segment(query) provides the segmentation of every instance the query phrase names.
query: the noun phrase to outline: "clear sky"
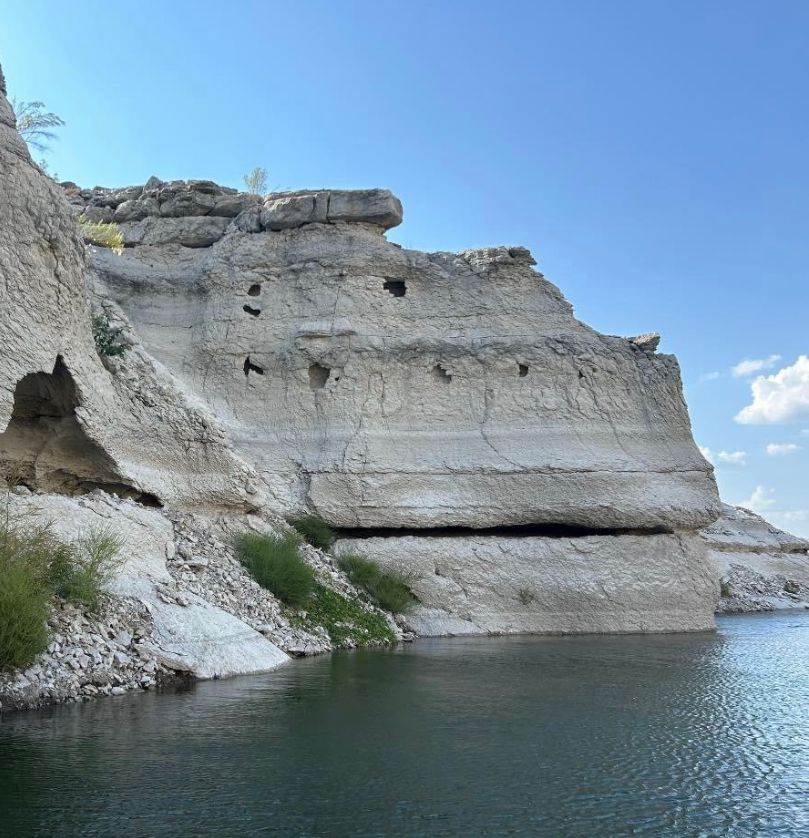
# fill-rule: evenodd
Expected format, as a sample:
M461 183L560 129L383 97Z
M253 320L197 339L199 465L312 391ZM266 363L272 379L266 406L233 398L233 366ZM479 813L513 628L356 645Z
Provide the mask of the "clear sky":
M628 335L656 329L664 335L661 349L679 356L696 439L714 458L721 491L728 502L746 502L780 525L809 536L809 362L798 358L809 353L809 3L772 0L493 2L436 1L158 2L0 0L0 56L13 97L42 100L67 121L47 160L59 177L90 186L141 183L153 173L162 178L209 178L234 187L253 165L267 167L272 188L385 186L403 200L406 221L389 236L407 247L443 251L498 244L522 244L532 249L541 269L571 299L578 317L604 333Z

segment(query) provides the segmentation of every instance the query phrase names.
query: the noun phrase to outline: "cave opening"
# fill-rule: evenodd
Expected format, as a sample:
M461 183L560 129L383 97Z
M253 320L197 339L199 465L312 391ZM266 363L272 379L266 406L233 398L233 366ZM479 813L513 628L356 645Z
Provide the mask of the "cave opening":
M431 374L434 380L449 384L452 380L452 376L441 364L437 364L432 368Z
M253 372L259 375L264 375L264 369L258 365L254 364L251 360L250 356L248 355L245 360L243 366L243 370L246 377L248 377L251 372Z
M75 412L79 402L75 381L59 355L51 373L37 372L28 374L18 381L14 393L12 416L6 429L0 435L0 474L9 486L25 486L31 490L76 495L99 489L152 506L163 506L157 496L140 490L126 483L113 460L100 445L91 439L79 422Z
M529 366L525 364L520 363L518 366L518 371L519 377L527 377L529 370Z
M326 385L331 373L331 369L318 363L314 363L309 366L308 372L310 388L314 390L321 389Z
M257 283L253 283L249 288L247 292L248 296L255 297L259 296L261 292L261 284Z
M248 314L255 317L260 316L261 310L250 306L245 304L243 307L243 311Z
M383 282L383 288L389 292L393 297L404 297L407 290L405 281L388 279Z

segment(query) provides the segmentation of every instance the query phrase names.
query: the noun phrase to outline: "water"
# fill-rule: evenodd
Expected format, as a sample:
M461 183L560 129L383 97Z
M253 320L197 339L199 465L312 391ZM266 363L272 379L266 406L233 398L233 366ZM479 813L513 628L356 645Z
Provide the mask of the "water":
M392 651L366 651L295 662L273 675L200 684L187 691L136 695L4 718L0 727L0 834L9 835L495 835L595 836L600 835L809 835L809 613L721 619L717 634L624 637L447 639L423 641Z

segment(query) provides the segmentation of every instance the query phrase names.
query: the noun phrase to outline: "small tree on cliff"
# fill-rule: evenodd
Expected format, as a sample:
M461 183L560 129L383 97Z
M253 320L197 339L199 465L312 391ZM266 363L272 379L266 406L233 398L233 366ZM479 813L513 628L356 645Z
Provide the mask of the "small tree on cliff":
M256 167L250 172L243 176L243 181L248 191L252 194L262 195L266 192L268 175L267 171L261 167Z
M25 139L29 146L43 153L48 150L50 144L56 137L55 129L65 125L64 121L56 114L45 110L45 104L40 101L24 101L12 100L11 103L17 118L17 131Z

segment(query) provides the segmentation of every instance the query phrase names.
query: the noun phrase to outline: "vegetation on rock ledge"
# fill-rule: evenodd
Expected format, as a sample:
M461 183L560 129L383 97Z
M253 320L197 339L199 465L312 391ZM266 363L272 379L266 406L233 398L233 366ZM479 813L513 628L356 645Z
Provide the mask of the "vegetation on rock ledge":
M396 638L384 615L367 610L359 603L344 596L330 587L317 583L305 613L293 618L292 622L302 628L310 630L317 625L326 629L333 644L338 647L362 646L395 642Z
M124 248L123 235L118 225L112 222L90 222L83 214L78 217L79 227L85 242L109 249L118 255L122 255Z
M236 551L239 559L256 581L288 606L298 608L306 605L315 585L314 571L299 554L300 536L290 534L282 537L244 533L236 541Z
M347 553L337 558L338 566L344 571L355 586L365 591L378 606L393 613L405 613L411 609L417 601L410 588L412 577L403 571L392 569L382 570L376 562L357 554Z
M62 543L51 534L49 526L27 520L12 520L7 514L0 526L0 670L28 667L46 648L50 638L47 622L51 612L55 595L91 610L99 609L104 585L112 577L119 564L120 540L105 530L92 530L72 544Z
M324 551L330 550L336 538L336 534L334 531L324 519L316 515L306 515L297 518L290 521L291 526L311 545Z
M112 327L108 317L104 314L97 314L92 317L92 330L97 352L102 357L122 356L127 351L127 347L121 340L123 332L120 328Z

